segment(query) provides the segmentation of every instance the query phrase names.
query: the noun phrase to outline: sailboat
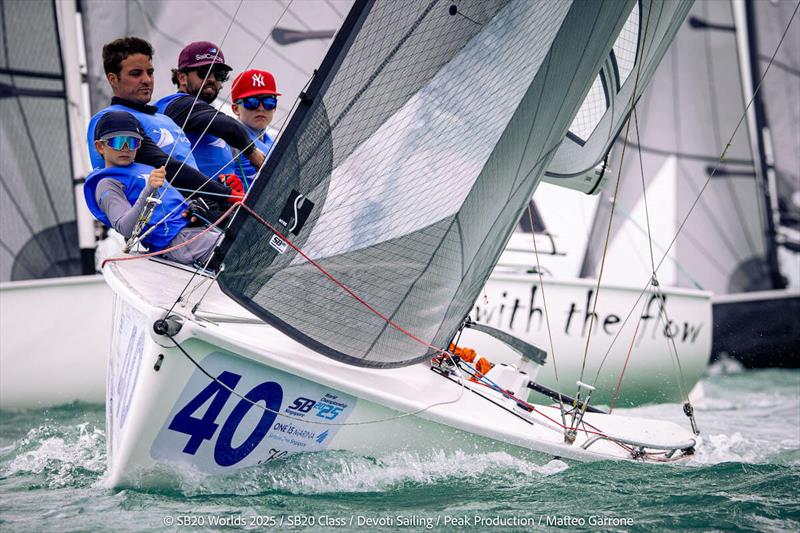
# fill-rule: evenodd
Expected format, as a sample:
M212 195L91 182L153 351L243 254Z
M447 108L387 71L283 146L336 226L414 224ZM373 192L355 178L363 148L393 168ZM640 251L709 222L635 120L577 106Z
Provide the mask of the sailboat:
M598 375L595 402L627 406L681 401L683 392L675 384L675 379L682 379L684 389L702 394L702 386L697 386L708 366L712 342L712 292L693 288L671 287L665 283L642 299L641 290L648 277L646 272L606 272L599 289L597 278L582 278L578 276L596 204L579 193L543 182L530 203L533 225L526 211L469 316L471 320L497 328L552 352L552 361L540 370L537 382L556 389L560 382L573 383L584 372ZM482 354L490 354L492 362L513 362L515 353L485 335L467 329L461 341ZM670 194L653 186L647 195L659 199L658 210L663 211ZM653 233L670 239L677 228L660 221ZM647 256L648 237L645 229L632 249ZM611 249L608 256L630 256L631 250ZM659 270L659 278L670 279L670 263ZM588 338L590 354L598 354L582 362ZM681 367L680 376L676 367L673 340ZM666 319L660 312L662 304L668 312ZM586 222L580 224L583 210ZM619 379L624 367L624 380Z
M611 158L613 172L621 172L622 186L614 201L616 215L612 227L609 258L613 263L610 273L633 272L646 275L650 264L636 259L643 240L644 217L634 216L643 203L642 171L649 188L663 180L675 201L673 206L660 205L674 221L682 221L706 180L712 177L671 251L672 274L663 273L662 283L713 291L713 357L730 356L748 367L797 367L800 363L800 231L800 177L797 172L800 149L800 112L796 104L800 83L797 71L800 34L796 15L798 1L756 2L733 0L729 2L697 2L654 76L653 87L637 105L639 133L628 138L640 153L626 159L622 166ZM604 190L580 275L591 276L597 272L609 217L612 193ZM741 116L747 120L733 139L722 164L718 164L720 152ZM671 236L654 237L655 245L665 250Z
M585 460L678 461L691 455L700 442L696 427L602 413L591 405L592 383L578 383L574 399L551 392L561 405L540 407L524 400L537 366L547 359L542 350L504 337L521 352L519 365L498 365L483 376L448 351L543 173L552 164L569 126L636 2L420 1L397 3L356 1L244 204L235 216L223 244L224 265L216 275L133 255L106 262L102 272L115 295L107 391L108 485L134 484L159 465L176 465L207 473L222 473L304 452L341 449L364 453L396 449L488 445L520 452ZM692 3L654 0L641 4L649 42L636 57L640 93ZM613 141L613 134L606 141L572 150L570 164L591 169ZM635 97L616 109L614 121L627 114ZM480 140L473 135L476 121L483 121Z
M74 66L82 64L78 54L79 22L74 2L33 2L9 1L0 3L0 183L0 210L3 214L0 239L0 408L12 408L54 405L78 400L99 403L104 401L105 365L111 327L110 310L112 295L95 268L95 227L82 199L82 180L91 169L81 139L88 109L82 97L80 73ZM30 50L36 50L36 62L31 63Z

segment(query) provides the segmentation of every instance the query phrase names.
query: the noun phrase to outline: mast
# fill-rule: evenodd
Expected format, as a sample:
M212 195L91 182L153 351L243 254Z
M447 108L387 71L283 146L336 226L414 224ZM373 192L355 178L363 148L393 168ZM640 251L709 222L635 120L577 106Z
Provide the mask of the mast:
M91 169L87 151L84 148L83 134L88 126L89 109L88 100L88 86L86 82L86 59L83 44L83 31L81 15L75 0L64 0L55 2L62 62L67 103L67 119L76 215L82 274L87 276L96 272L94 256L96 245L94 220L83 199L83 184Z
M777 237L775 219L775 185L769 183L771 162L765 149L765 137L768 133L763 102L760 92L754 94L760 75L757 44L755 34L754 10L752 0L732 0L732 4L743 92L746 103L752 99L752 104L747 110L746 114L749 137L752 149L756 181L764 197L764 208L763 219L765 235L766 257L772 288L781 289L786 288L786 281L780 271L777 248Z

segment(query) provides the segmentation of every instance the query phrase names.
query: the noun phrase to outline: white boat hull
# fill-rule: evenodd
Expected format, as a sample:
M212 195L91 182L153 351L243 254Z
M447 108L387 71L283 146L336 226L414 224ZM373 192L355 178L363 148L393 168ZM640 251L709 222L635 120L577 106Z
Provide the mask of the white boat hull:
M606 438L583 446L595 435L579 431L575 445L564 444L563 431L557 425L558 409L544 408L538 416L515 408L516 403L489 391L477 390L432 371L428 363L393 369L371 369L346 365L312 351L257 320L213 286L203 304L204 314L186 318L174 340L154 332L153 327L190 276L185 270L144 260L107 266L103 273L115 294L113 335L108 374L107 427L109 458L108 483L112 486L148 483L153 471L159 483L158 465L215 474L274 460L289 454L333 449L373 455L393 450L419 450L486 447L503 448L517 453L574 458L578 460L633 459L630 451ZM608 437L626 434L635 441L689 447L697 443L690 431L672 424L591 413L585 420ZM187 316L193 300L173 312Z
M574 394L581 372L590 324L593 320L592 331L583 378L584 382L596 385L595 402L609 405L630 349L630 354L616 406L631 406L646 403L679 402L685 400L677 380L679 375L672 351L672 340L677 350L684 381L683 390L689 392L702 376L710 357L712 327L711 294L704 291L664 288L669 329L659 317L659 302L649 292L636 304L643 287L601 286L594 320L591 315L596 291L596 279L554 279L544 276L543 291L537 274L498 268L490 278L471 315L472 320L500 329L546 350L549 358L536 379L540 383L569 395ZM458 344L471 347L494 362L509 362L519 359L517 355L483 334L466 329ZM546 303L552 336L552 349L545 318ZM630 318L624 323L633 308Z
M94 403L105 402L105 373L111 327L110 313L112 294L101 275L0 283L0 405L2 409L43 407L78 401Z

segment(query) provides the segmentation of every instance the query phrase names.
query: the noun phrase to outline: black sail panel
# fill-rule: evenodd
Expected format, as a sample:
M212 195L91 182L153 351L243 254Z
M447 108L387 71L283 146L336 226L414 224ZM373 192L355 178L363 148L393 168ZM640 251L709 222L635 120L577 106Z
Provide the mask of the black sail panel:
M487 279L542 174L552 158L634 3L494 1L450 2L426 1L358 3L346 20L304 102L291 121L248 201L248 206L271 227L242 212L236 219L234 239L229 239L220 284L229 295L294 338L333 358L364 366L388 367L410 364L430 356L432 346L446 346Z

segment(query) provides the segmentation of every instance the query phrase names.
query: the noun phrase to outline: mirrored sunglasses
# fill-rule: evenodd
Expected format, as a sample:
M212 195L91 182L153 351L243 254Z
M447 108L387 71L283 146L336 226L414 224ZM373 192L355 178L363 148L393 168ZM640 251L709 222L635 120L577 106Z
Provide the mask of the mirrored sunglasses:
M130 136L117 136L104 140L105 144L110 148L114 150L122 150L126 145L129 150L137 150L141 146L142 140L138 138Z
M252 97L245 98L238 101L236 103L243 106L246 110L256 110L259 106L259 104L263 106L265 110L274 110L277 106L277 98L274 96L264 96L260 97L256 96L250 96Z

